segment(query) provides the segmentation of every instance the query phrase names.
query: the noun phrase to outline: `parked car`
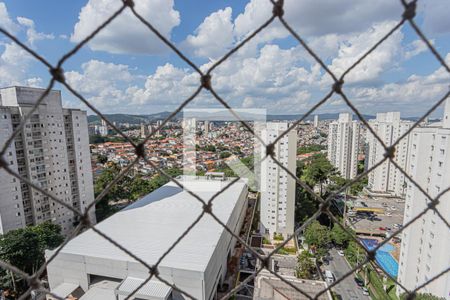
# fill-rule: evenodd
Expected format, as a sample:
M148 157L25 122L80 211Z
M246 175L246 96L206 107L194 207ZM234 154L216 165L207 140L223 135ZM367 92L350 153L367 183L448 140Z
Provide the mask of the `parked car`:
M343 256L344 256L344 251L343 250L339 250L337 251L338 255Z
M325 272L324 276L327 283L333 283L335 279L335 277L333 273L329 270L325 270Z
M387 211L386 216L391 217L392 215L392 213L388 212Z
M384 227L379 227L378 229L382 231L386 231L387 229Z
M369 296L369 292L367 288L366 287L362 287L362 291L363 295Z
M354 279L355 281L358 286L363 287L364 285L364 281L358 278L359 277L354 277Z

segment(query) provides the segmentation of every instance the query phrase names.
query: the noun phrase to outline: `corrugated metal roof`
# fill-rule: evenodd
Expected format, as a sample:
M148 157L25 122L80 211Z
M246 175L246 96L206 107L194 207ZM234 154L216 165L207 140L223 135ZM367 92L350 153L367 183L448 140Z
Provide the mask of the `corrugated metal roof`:
M186 191L180 188L173 181L149 194L145 197L96 225L98 229L122 245L150 265L155 264L158 259L202 212L202 204ZM207 213L173 250L165 257L159 266L164 267L197 271L204 271L213 254L222 233L225 229ZM133 261L135 260L90 229L71 240L60 252L125 261ZM216 198L213 203L212 209L214 213L222 222L227 223L238 200L241 193L247 189L246 181L240 179ZM231 181L222 181L208 180L204 177L186 176L179 180L185 187L207 201L218 191L224 188Z
M156 280L150 280L133 295L136 297L143 297L147 296L153 298L166 299L172 291L172 288L163 283ZM117 289L116 293L122 295L128 296L132 292L140 285L145 281L139 278L131 277L127 277L120 285Z

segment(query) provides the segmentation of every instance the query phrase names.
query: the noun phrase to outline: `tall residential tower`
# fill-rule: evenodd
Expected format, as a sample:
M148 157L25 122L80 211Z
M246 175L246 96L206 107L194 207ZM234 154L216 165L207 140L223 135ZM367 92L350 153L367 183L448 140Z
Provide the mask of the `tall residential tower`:
M7 149L3 158L10 166L12 170L52 194L59 199L81 211L94 200L93 183L89 145L86 111L62 108L60 91L51 90L33 113L21 131ZM32 189L26 184L7 174L5 170L0 169L0 234L11 230L48 221L61 225L63 234L68 234L78 221L77 216L70 210L37 191ZM30 111L44 91L43 89L23 87L0 88L0 145L3 146L7 139ZM91 220L95 222L94 208L90 213Z
M412 290L444 271L450 264L450 230L444 222L434 211L430 210L403 230L402 237L399 272L398 279L407 289ZM408 172L414 180L433 198L443 193L436 208L447 221L450 214L450 192L443 192L450 187L450 99L447 99L445 109L444 117L441 123L428 124L427 126L416 128L411 132ZM404 220L405 224L427 209L430 201L411 181L407 187ZM431 282L420 290L421 293L430 293L450 300L450 273L448 272ZM399 293L403 292L398 288Z
M404 197L406 190L405 176L401 172L391 161L386 161L370 172L368 176L368 188L370 192L381 194L385 194L398 197ZM370 120L369 124L377 135L384 143L387 147L393 144L412 126L413 122L401 120L399 112L389 112L387 113L378 113L375 120ZM372 133L368 129L367 134L368 151L367 156L367 168L370 168L384 158L385 151L382 145ZM405 137L396 145L393 160L404 170L406 171L408 152L409 135Z
M295 191L295 179L284 170L269 157L261 162L261 203L260 211L261 233L269 235L272 239L275 233L282 234L285 238L294 232ZM291 130L276 143L274 149L274 157L294 175L296 171L296 142L297 136L295 131ZM288 128L288 123L267 123L266 128L261 131L261 137L266 145L272 142ZM263 158L265 154L266 150L264 147L260 150Z
M341 113L337 121L331 122L329 126L328 145L328 159L331 163L340 173L343 178L351 179L357 176L357 170L359 149L360 129L360 125L358 121L352 121L352 115L348 113Z

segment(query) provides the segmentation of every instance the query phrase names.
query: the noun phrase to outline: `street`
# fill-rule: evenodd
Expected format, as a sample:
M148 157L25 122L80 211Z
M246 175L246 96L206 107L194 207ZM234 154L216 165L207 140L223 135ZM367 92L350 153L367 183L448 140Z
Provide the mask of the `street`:
M369 299L369 296L363 295L362 290L356 283L354 280L354 275L352 274L346 278L333 288L333 291L341 296L342 300L359 299ZM337 281L340 278L350 270L350 268L343 256L339 256L336 249L331 249L329 253L331 258L329 265L324 265L323 267L328 270L332 271Z

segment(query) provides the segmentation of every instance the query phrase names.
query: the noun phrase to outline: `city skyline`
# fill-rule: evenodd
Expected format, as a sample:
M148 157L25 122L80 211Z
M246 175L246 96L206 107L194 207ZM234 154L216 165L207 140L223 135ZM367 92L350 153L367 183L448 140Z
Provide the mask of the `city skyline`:
M162 299L323 299L450 300L450 227L450 24L448 0L326 0L319 4L311 0L184 1L180 0L105 0L59 1L0 0L0 298L9 299Z

